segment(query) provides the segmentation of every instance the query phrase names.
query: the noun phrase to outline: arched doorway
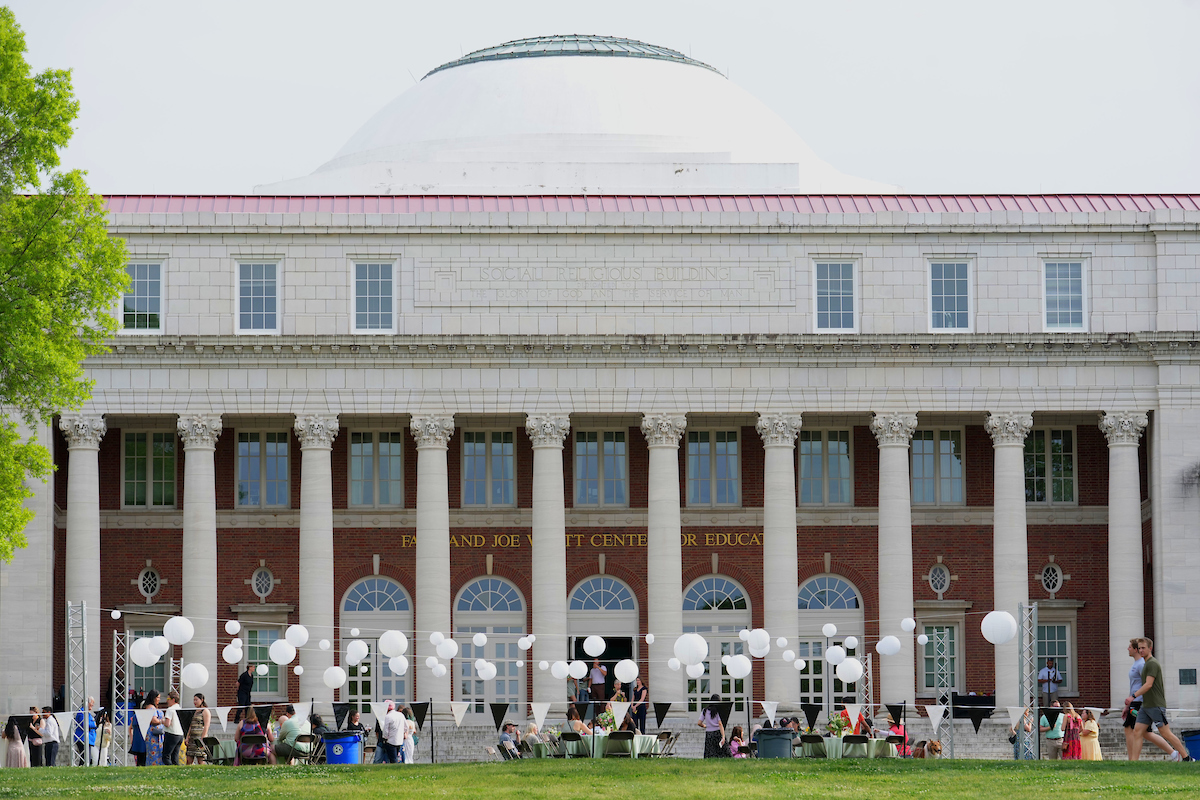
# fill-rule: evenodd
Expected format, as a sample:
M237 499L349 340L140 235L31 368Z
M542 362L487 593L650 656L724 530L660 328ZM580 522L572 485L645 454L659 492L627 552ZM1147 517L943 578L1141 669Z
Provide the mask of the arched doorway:
M570 658L585 661L591 667L592 659L582 648L587 635L599 635L605 639L606 649L600 657L601 664L607 667L605 697L611 696L614 678L613 669L618 660L637 658L638 612L636 601L630 587L622 581L609 575L596 575L583 580L572 589L569 595L567 620Z
M723 656L746 653L745 645L738 633L751 625L751 612L747 596L742 587L727 577L720 575L710 575L695 581L685 590L683 600L683 633L696 632L709 642L709 658L705 663L706 671L698 678L687 678L688 711L698 711L713 693L718 693L723 701L733 701L735 711L744 711L747 698L752 697L752 676L737 680L730 676L721 660Z
M352 703L363 713L370 713L369 703L392 699L411 701L411 674L414 655L411 646L407 656L410 661L410 671L403 676L394 675L388 665L388 658L380 655L377 646L378 637L384 630L400 630L411 639L413 632L412 604L408 594L397 581L383 576L375 575L354 583L342 598L340 620L340 637L343 651L346 643L355 638L361 639L369 647L369 655L358 666L347 666L348 681L339 691L342 701ZM359 629L358 637L350 635L353 629Z
M857 701L857 684L845 684L838 678L823 657L826 648L835 644L844 646L845 638L852 635L859 639L858 648L847 648L848 655L860 656L864 651L864 613L861 595L849 580L839 575L825 574L812 577L800 585L798 593L799 639L797 645L797 657L807 660L806 668L799 673L801 702L821 705L828 712ZM838 627L835 637L825 637L821 631L826 622Z
M517 640L525 633L525 600L515 585L504 579L491 576L485 576L470 581L463 587L454 603L455 640L461 645L459 655L451 666L457 684L456 699L471 702L467 713L485 715L489 723L491 719L488 702L509 702L509 714L523 710L524 683L516 662L524 657L517 645ZM480 657L496 665L496 677L489 681L482 681L475 672L474 661ZM476 633L486 634L487 642L481 647L474 646L472 639Z

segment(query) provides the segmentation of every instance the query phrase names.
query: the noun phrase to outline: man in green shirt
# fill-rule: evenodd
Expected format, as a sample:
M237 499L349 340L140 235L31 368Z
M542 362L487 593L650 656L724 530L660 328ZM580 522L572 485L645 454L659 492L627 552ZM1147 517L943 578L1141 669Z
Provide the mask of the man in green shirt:
M1065 714L1059 713L1056 717L1054 725L1050 725L1046 715L1041 716L1039 722L1039 731L1044 734L1046 748L1043 757L1052 760L1059 760L1062 756L1064 741L1063 725L1065 720ZM1057 709L1061 708L1059 700L1053 700L1051 707Z
M1157 726L1158 732L1176 749L1171 755L1171 761L1193 760L1181 741L1170 730L1166 715L1166 698L1161 665L1152 655L1153 641L1144 637L1139 639L1139 655L1146 660L1142 672L1142 686L1125 702L1129 704L1141 698L1143 704L1136 717L1133 739L1129 754L1130 761L1138 761L1144 738L1152 723Z
M307 742L297 743L297 738L302 735L311 735L311 725L309 721L296 715L292 706L288 706L288 710L293 713L281 726L275 748L276 759L281 763L285 763L294 757L306 755L310 752L311 745Z

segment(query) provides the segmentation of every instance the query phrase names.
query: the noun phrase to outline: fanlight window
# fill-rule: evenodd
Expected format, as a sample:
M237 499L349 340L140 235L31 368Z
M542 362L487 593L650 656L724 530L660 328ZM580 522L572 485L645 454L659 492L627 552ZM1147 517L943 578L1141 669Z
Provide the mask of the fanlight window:
M800 589L798 595L798 608L802 610L850 610L862 608L861 603L855 590L845 581L834 576L819 576L808 581Z
M685 595L683 603L683 611L732 610L747 610L747 602L742 590L731 581L718 577L701 579L692 586Z
M621 582L610 577L601 576L589 579L578 586L572 594L569 606L570 610L634 610L635 606L634 599L628 587Z
M470 584L463 590L456 607L456 611L523 611L523 603L515 587L506 581L494 578L482 578Z
M410 605L407 596L399 584L389 579L375 577L366 579L353 586L344 601L343 612L401 611L409 611Z

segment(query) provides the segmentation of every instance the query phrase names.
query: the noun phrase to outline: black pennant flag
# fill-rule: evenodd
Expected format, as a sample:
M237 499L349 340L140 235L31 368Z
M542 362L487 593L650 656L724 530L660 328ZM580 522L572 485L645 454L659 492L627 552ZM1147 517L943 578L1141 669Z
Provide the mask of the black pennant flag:
M905 702L898 704L885 704L886 707L894 722L898 725L902 724L903 717L906 706Z
M255 708L256 715L260 725L265 729L273 712L273 706L269 705L264 707Z
M591 704L589 701L577 701L572 703L579 715L581 720L585 720L588 719L588 715Z
M505 702L490 702L489 705L495 724L497 730L499 730L509 707L509 703Z
M181 708L175 712L181 727L184 732L185 738L190 728L191 724L193 718L198 711L195 709L185 710Z
M804 714L807 721L807 728L812 729L815 725L816 720L822 709L820 705L805 703L801 703L801 709Z
M703 708L715 710L720 717L723 725L728 728L729 719L733 706L733 701L728 702L706 703Z
M1058 707L1044 707L1041 710L1048 722L1049 727L1054 728L1059 717L1062 713L1062 709Z
M991 710L986 708L973 708L969 707L965 709L968 717L971 721L977 735L979 732L980 726L982 722L989 714Z
M29 730L33 720L33 715L13 715L8 718L15 722L22 740L27 740L33 733Z
M334 712L335 722L335 729L341 730L344 722L348 715L352 707L352 703L337 702L332 703Z
M416 702L409 705L414 714L419 730L423 730L423 725L431 702Z
M655 702L653 703L657 727L661 728L662 724L668 713L672 704L669 702Z

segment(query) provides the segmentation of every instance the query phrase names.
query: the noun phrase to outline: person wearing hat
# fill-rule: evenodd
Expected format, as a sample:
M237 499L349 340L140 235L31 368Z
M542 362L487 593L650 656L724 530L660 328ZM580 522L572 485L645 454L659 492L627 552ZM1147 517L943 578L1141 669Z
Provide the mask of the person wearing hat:
M897 754L902 757L906 757L910 755L910 751L908 743L908 738L904 726L898 723L889 712L886 716L889 733L890 735L899 736L903 740L901 744L897 745Z

